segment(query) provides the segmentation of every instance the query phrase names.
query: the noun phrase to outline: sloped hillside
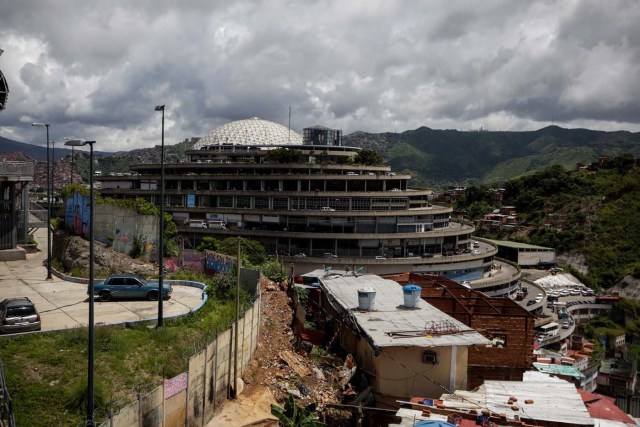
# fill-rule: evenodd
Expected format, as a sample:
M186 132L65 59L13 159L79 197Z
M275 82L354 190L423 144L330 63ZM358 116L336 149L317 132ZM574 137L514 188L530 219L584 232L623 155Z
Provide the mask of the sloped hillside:
M582 129L564 129L554 125L539 130L528 132L495 132L489 131L467 132L452 130L436 130L425 127L397 134L390 133L370 134L359 132L344 137L345 144L378 150L392 168L413 173L416 183L438 187L457 184L496 184L543 169L554 164L560 164L567 168L573 168L577 162L589 163L600 155L616 156L625 153L640 154L640 134L621 131L617 132L607 132Z
M520 227L515 233L499 232L487 237L512 239L554 248L561 253L583 253L588 267L588 279L592 284L609 287L628 275L640 276L640 259L637 254L640 247L640 217L637 213L640 209L640 167L636 165L631 155L614 158L589 170L567 172L560 166L550 167L534 174L509 181L505 184L504 205L513 205L517 208ZM468 192L479 197L461 199L455 207L469 211L482 212L474 208L474 204L483 203L489 209L499 206L491 204L488 190L471 187Z

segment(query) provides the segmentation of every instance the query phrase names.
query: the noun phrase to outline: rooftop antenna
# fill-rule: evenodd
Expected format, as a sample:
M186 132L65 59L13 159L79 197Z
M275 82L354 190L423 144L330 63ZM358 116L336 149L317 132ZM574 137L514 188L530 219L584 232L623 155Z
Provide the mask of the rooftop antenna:
M325 277L332 271L332 267L330 266L328 266L324 268Z
M289 118L288 125L288 141L290 144L291 128L291 106L289 106L289 113L288 120Z

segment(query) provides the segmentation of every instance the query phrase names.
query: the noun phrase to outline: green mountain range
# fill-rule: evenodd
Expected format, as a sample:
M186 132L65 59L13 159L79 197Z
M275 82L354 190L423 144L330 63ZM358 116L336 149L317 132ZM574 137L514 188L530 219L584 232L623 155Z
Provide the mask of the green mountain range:
M602 155L615 156L624 153L640 154L640 134L623 131L609 132L580 129L566 129L555 126L550 126L536 131L520 132L495 132L489 131L467 132L452 130L436 130L425 127L397 134L392 133L374 134L359 132L344 136L344 144L377 150L395 170L411 172L416 184L440 187L449 185L500 184L510 179L529 174L557 163L568 169L574 168L577 163L590 163Z
M623 131L609 132L580 129L566 129L555 126L550 126L536 131L516 132L437 130L424 127L399 133L375 133L356 132L343 137L343 145L373 149L379 152L394 170L410 172L413 176L412 185L440 188L452 185L501 184L507 180L532 173L557 163L568 169L573 169L577 163L590 163L600 156L614 156L626 153L640 156L640 134ZM159 146L125 152L112 153L96 152L99 164L95 167L105 173L127 171L129 164L159 161ZM26 144L0 137L0 154L12 151L22 152L37 160L47 159L45 147ZM184 150L193 143L193 139L174 144L167 144L167 162L177 161L183 158ZM56 147L56 158L70 151Z

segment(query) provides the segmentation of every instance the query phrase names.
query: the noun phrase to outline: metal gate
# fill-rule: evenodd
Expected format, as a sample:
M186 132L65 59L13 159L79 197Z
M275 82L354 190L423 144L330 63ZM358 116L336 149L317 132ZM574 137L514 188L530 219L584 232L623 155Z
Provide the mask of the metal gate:
M0 182L0 250L15 248L17 236L17 213L15 209L15 184L6 182Z

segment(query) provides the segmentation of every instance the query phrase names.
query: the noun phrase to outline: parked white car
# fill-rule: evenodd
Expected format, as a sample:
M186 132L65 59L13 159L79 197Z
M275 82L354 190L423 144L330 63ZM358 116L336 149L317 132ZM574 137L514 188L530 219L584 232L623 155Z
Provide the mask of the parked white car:
M191 219L193 220L189 220L189 227L198 228L207 228L207 225L204 220L203 220Z

